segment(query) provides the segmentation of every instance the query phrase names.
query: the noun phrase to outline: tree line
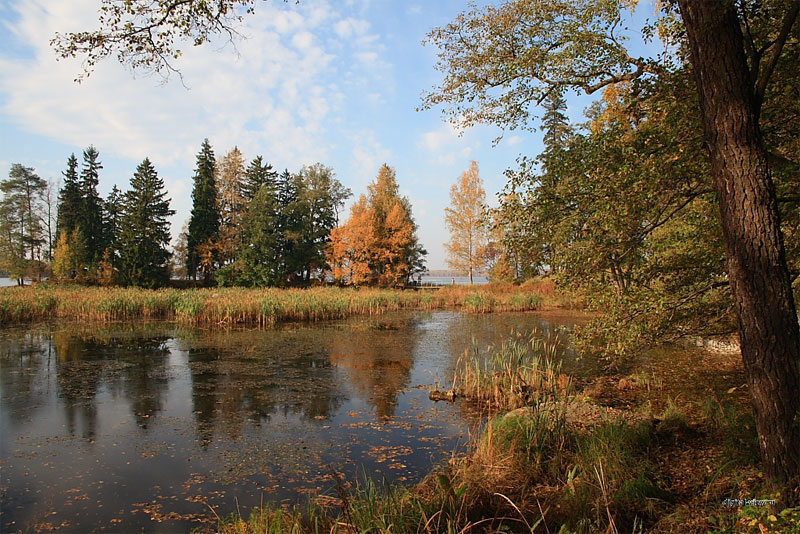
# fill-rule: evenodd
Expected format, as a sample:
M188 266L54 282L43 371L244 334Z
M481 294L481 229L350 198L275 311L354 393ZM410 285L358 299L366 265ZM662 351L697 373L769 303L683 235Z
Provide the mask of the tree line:
M332 169L319 163L301 168L297 173L278 172L259 155L247 163L241 151L235 147L218 160L207 138L197 155L193 184L191 213L171 252L168 247L171 239L168 218L173 214L162 181L148 158L140 164L130 182L130 190L123 194L115 185L104 200L97 192L102 164L97 150L91 146L84 151L81 165L74 154L69 157L56 203L53 186L39 177L32 168L14 164L7 180L0 182L3 198L0 203L1 267L21 282L24 277L39 279L47 273L58 279L90 284L162 287L173 277L193 280L193 284L258 287L307 285L317 280L347 285L400 285L424 271L425 250L420 246L409 200L400 195L394 170L385 164L346 222L340 226L341 211L351 192L336 179Z

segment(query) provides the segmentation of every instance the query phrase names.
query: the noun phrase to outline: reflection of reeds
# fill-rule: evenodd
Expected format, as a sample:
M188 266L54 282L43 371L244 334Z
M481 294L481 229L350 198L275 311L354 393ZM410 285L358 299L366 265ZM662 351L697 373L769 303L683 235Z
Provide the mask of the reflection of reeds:
M458 361L455 381L460 396L491 404L496 408L511 409L530 404L536 404L568 395L571 387L571 379L566 375L561 373L561 359L557 348L557 344L548 339L542 339L538 333L532 332L527 336L520 333L514 334L497 347L490 347L483 354L478 347L474 346L472 352L467 351Z
M0 289L0 322L20 322L56 318L101 322L137 319L166 319L188 324L217 325L239 324L265 326L286 321L311 321L343 318L354 315L373 315L393 310L454 308L477 312L498 311L521 311L537 309L541 300L538 295L517 290L512 292L490 286L479 291L447 288L433 291L407 291L387 289L361 289L326 287L306 289L256 289L234 288L180 290L176 289L149 290L134 288L115 288L42 286L33 288L16 288Z

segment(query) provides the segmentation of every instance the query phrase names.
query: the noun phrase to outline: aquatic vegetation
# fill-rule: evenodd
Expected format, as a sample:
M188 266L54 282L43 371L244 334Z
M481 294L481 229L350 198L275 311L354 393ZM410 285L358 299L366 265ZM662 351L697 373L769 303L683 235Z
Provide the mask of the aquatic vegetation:
M555 341L543 339L537 332L531 332L525 335L518 333L513 334L496 347L489 347L484 354L476 345L471 352L466 352L459 360L455 377L456 389L459 396L487 403L497 408L510 409L568 395L571 388L571 378L561 373L561 360Z
M462 291L452 289L408 291L392 289L320 287L305 289L256 289L234 288L194 289L167 289L113 288L41 285L36 287L16 288L0 288L0 322L24 322L56 318L73 320L105 322L138 319L165 319L193 325L240 325L266 326L288 321L313 321L344 318L355 315L374 315L401 309L437 309L450 308L473 312L536 310L541 306L541 299L537 294L519 291L510 292L489 286L481 290L473 290L465 297Z

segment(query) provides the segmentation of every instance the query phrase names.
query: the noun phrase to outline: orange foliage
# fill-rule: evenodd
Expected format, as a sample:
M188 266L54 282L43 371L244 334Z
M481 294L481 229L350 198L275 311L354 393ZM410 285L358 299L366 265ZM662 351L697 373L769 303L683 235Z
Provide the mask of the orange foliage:
M344 225L333 230L326 257L336 281L352 285L378 284L382 286L392 286L405 282L411 268L408 261L409 251L413 246L415 226L406 206L407 201L399 196L393 169L384 165L375 181L369 185L369 197L362 195L352 208L350 217Z

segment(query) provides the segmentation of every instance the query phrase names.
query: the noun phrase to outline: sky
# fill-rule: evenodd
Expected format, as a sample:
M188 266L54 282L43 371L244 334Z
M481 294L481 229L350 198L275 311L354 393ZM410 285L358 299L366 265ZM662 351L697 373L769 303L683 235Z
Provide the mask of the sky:
M192 178L202 139L208 138L218 159L236 145L248 161L259 154L278 170L296 171L317 161L333 168L337 178L354 193L347 205L365 191L383 163L394 166L402 194L409 198L430 269L446 269L444 246L449 237L443 221L451 186L474 159L478 163L490 206L506 183L504 173L522 155L533 157L542 150L540 132L507 131L499 143L492 143L503 132L494 126L477 126L461 133L444 121L440 109L417 111L422 92L434 88L443 78L434 68L437 49L421 44L430 29L447 24L468 7L466 1L317 0L256 2L256 14L245 18L239 30L243 37L232 44L221 42L200 47L182 46L184 54L176 64L184 76L167 79L133 72L110 57L80 84L73 81L81 72L80 60L58 60L49 43L55 33L96 29L99 0L0 0L0 176L6 177L13 163L34 167L42 178L60 181L68 156L94 144L103 163L98 191L104 198L115 184L125 192L137 165L148 156L165 182L175 215L172 219L173 240L190 214ZM572 95L568 98L568 116L578 122L591 98ZM636 17L646 17L652 10L639 8Z

